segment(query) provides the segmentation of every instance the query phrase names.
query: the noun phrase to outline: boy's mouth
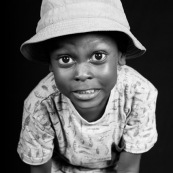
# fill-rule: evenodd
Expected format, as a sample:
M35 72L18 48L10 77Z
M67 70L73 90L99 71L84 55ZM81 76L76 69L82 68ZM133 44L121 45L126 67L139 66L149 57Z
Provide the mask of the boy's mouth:
M98 95L100 91L99 89L90 89L88 90L80 90L73 92L73 95L77 98L83 100L87 100L92 99Z

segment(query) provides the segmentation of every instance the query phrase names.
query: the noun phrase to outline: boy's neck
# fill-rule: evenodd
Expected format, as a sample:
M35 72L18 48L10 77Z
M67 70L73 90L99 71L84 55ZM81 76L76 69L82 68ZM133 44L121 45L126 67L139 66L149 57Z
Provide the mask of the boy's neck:
M76 109L80 115L81 116L87 121L89 122L93 122L96 121L102 117L105 111L109 98L108 98L105 103L101 103L103 104L98 106L100 107L95 107L88 109L80 109L78 108Z
M101 118L104 112L104 110L100 111L96 110L92 111L94 110L89 110L85 111L81 111L79 112L78 110L79 113L86 121L91 122L97 121L97 120Z

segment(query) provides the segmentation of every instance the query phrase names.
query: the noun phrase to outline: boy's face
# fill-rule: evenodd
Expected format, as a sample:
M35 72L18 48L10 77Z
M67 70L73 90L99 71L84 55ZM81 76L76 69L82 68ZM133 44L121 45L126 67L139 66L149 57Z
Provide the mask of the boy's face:
M50 54L50 70L54 73L55 79L56 84L61 93L68 97L71 101L80 114L89 110L99 111L104 109L112 89L116 83L117 77L117 67L118 61L121 57L121 54L118 50L116 42L110 37L106 35L95 33L87 33L85 34L79 34L60 38L55 41L54 50Z

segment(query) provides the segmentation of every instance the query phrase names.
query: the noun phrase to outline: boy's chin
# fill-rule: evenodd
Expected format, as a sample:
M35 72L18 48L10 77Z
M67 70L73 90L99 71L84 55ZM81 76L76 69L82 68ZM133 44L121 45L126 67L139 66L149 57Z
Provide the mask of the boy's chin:
M98 102L92 101L93 102L89 101L80 101L78 102L72 102L77 111L83 111L81 110L86 111L91 111L91 112L98 109L98 108L100 104Z

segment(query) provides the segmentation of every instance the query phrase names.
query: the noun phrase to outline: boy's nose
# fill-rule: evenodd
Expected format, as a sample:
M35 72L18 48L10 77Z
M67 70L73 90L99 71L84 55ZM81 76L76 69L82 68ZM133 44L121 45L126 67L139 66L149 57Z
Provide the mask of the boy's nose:
M93 77L93 73L92 73L90 65L87 63L80 63L82 64L78 64L76 67L75 74L75 80L78 81L84 81L88 79L92 79Z

